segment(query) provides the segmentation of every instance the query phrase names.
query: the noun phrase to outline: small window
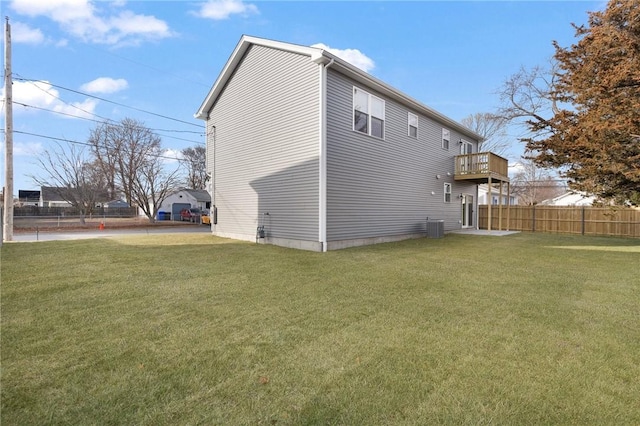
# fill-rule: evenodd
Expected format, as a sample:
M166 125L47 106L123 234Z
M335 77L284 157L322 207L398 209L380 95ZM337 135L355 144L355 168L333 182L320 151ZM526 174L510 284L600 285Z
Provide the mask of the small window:
M410 137L417 138L418 132L418 116L410 112L408 114L408 134Z
M447 150L449 149L450 135L450 131L447 129L442 129L442 148Z
M385 104L385 101L358 88L354 87L353 92L353 107L354 113L353 130L372 136L384 139Z
M451 201L451 195L452 185L449 183L444 183L444 202L446 203L450 203Z

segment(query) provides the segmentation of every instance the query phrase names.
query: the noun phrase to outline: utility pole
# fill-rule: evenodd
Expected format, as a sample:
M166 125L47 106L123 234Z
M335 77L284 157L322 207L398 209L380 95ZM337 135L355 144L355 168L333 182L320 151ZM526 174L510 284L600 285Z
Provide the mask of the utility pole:
M5 178L4 197L3 220L3 241L13 241L13 135L12 93L11 45L11 30L8 17L6 17L5 30L5 64L4 77L5 99Z

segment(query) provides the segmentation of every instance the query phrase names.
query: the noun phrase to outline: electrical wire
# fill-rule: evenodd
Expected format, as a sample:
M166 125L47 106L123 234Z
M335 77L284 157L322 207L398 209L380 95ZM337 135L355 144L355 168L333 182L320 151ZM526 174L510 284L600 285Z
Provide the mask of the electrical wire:
M112 56L121 60L129 62L139 66L147 68L179 79L202 87L210 88L211 85L203 82L194 80L153 66L125 57L114 53L110 51L102 49L92 45L88 45L86 46L92 49Z
M112 120L104 121L97 120L86 117L78 116L60 111L44 108L32 105L25 104L20 102L13 101L13 105L19 105L26 108L29 108L43 111L61 115L93 122L100 124L105 124L113 126L122 127L122 125ZM184 133L197 134L200 136L204 136L204 134L200 132L182 130L160 129L148 128L155 132L167 132ZM191 140L167 135L162 135L168 138L189 142L202 145L205 145L205 142Z
M50 96L71 107L91 116L97 117L104 121L112 121L109 119L101 116L89 111L84 110L76 105L69 103L65 101L59 97L44 89L35 83L42 82L39 80L30 80L18 78L14 78L14 80L24 81L30 84L37 89ZM83 118L80 116L73 116L79 118ZM46 83L53 86L48 82Z
M12 132L16 133L36 137L58 141L65 142L69 143L84 146L90 147L94 146L87 142L82 142L64 138L61 138L22 131L15 130ZM163 155L155 154L148 154L151 156L157 158L172 160L181 162L185 162L189 160L176 157L171 157Z
M51 86L56 88L85 96L91 98L99 100L119 106L162 118L201 128L201 125L179 119L156 113L131 106L86 93L54 84L50 82L46 82ZM15 80L33 83L42 80L29 79L14 73L17 77L13 78ZM55 97L55 96L50 94L51 96Z

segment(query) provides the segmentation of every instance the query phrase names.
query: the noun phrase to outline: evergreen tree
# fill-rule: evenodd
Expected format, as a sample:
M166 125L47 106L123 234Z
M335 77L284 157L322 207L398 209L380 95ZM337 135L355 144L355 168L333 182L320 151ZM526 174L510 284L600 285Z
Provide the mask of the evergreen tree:
M558 70L554 84L550 93L555 104L565 106L555 110L551 119L532 119L528 123L533 133L544 137L527 139L527 150L535 154L535 163L547 167L560 167L573 189L585 191L606 199L612 199L640 204L640 3L636 0L611 0L604 11L590 13L587 26L575 26L578 42L565 49L554 42Z

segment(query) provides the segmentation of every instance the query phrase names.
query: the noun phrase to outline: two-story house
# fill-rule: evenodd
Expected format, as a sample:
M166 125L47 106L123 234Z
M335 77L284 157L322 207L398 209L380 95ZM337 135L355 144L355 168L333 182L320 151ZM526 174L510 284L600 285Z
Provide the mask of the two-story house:
M195 116L206 121L207 145L207 169L211 176L213 231L215 235L250 241L256 239L273 244L319 251L425 236L428 219L443 220L445 231L476 226L477 184L507 181L507 160L490 153L476 153L480 136L453 120L419 102L325 50L243 35Z

